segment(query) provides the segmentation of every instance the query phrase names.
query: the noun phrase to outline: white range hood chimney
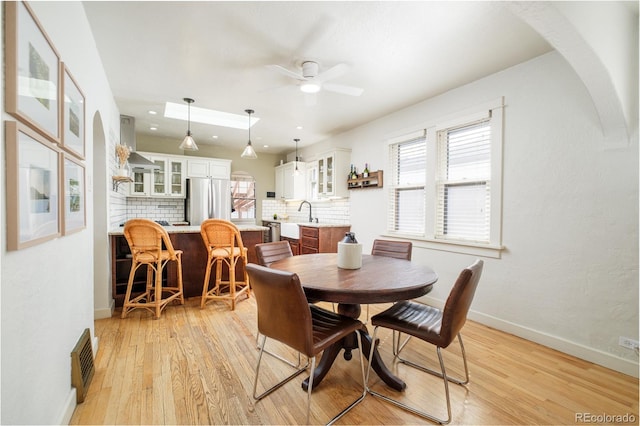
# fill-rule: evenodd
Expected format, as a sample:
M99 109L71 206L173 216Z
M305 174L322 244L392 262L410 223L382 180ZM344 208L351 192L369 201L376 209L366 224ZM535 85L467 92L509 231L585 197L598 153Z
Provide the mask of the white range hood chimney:
M133 171L141 172L149 172L159 169L160 167L136 152L135 120L135 118L130 116L122 115L120 117L120 144L129 146L131 148L131 152L128 161Z

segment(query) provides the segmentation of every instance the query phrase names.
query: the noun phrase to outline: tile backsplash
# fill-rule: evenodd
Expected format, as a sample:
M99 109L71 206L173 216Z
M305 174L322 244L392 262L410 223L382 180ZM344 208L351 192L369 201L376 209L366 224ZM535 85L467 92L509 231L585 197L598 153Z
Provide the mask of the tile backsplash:
M350 224L350 207L348 199L338 199L340 200L315 201L311 201L313 218L318 218L319 223L342 224ZM275 213L279 218L283 215L288 215L288 221L298 223L307 222L309 217L309 207L305 204L299 212L298 209L300 205L300 201L262 200L262 220L272 220Z
M153 220L165 220L170 223L183 222L185 219L185 213L184 209L185 203L185 199L170 199L148 198L135 198L131 197L126 200L127 219L140 218L147 218Z

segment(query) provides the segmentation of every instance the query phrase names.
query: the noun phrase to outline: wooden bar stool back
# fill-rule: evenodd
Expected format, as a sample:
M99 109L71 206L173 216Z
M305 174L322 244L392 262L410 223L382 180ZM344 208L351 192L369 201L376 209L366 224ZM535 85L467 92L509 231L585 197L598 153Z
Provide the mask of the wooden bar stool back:
M121 318L125 318L128 312L137 308L147 309L155 314L155 318L159 318L162 310L173 300L179 299L180 303L184 304L182 276L181 250L175 250L167 232L162 226L148 219L133 219L126 222L124 229L124 235L129 245L132 256L132 264L122 311ZM136 270L144 264L147 268L146 285L143 293L131 298ZM163 270L169 261L177 261L177 287L163 286Z
M232 222L220 219L208 219L201 223L201 236L207 249L208 255L201 302L202 309L209 300L222 300L229 303L234 311L236 301L239 297L245 294L250 297L249 279L246 271L247 259L247 249L243 244L240 232ZM243 281L236 281L236 266L239 261L242 265L243 275ZM229 273L228 280L222 281L223 264L226 265ZM211 273L215 263L215 280L213 286L210 285Z

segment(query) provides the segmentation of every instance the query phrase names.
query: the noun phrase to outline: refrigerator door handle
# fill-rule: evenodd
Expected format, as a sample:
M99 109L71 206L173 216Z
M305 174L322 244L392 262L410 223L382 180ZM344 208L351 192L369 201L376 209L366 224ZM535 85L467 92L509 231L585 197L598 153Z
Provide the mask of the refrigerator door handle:
M213 194L213 183L209 178L208 185L208 191L209 193L207 198L208 200L208 218L213 218L213 204L212 200Z
M221 218L216 210L219 208L217 202L217 191L218 189L214 180L211 180L211 209L212 213L211 217L214 218Z

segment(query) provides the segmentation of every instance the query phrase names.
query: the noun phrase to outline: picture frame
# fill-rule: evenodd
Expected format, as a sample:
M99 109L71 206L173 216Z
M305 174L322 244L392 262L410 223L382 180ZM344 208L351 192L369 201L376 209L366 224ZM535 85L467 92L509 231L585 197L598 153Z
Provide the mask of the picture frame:
M3 2L5 14L5 108L7 112L53 142L61 143L61 87L60 56L28 4L22 0L15 2Z
M61 187L62 213L62 235L68 235L82 230L86 228L86 187L85 168L81 161L65 153L61 158L62 183Z
M60 203L60 167L62 154L58 146L49 141L31 128L21 123L13 121L5 121L6 158L6 180L7 250L18 250L36 245L61 236Z
M60 71L62 78L62 96L61 100L62 116L62 135L61 144L64 150L74 155L80 159L84 160L85 156L85 98L83 93L64 62L61 62Z

